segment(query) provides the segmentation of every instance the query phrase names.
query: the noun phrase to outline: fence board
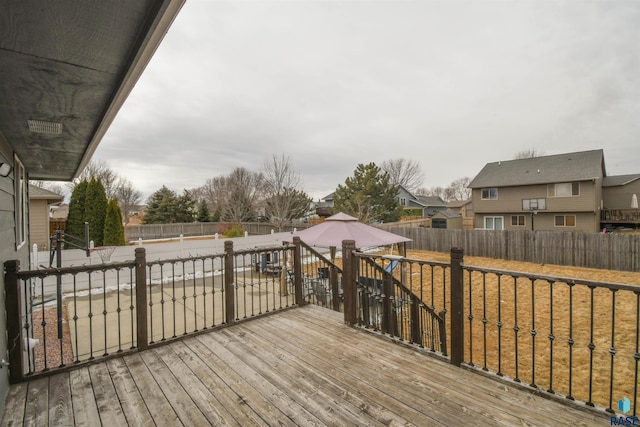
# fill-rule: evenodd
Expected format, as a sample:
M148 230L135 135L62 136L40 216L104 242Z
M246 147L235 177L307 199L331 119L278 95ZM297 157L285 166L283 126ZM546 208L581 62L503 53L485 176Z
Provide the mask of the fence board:
M412 249L442 252L449 252L452 247L462 247L467 255L549 264L627 271L640 271L640 235L632 234L565 232L520 230L516 231L506 230L502 231L486 230L456 230L421 228L410 228L381 225L385 230L413 239L407 246Z

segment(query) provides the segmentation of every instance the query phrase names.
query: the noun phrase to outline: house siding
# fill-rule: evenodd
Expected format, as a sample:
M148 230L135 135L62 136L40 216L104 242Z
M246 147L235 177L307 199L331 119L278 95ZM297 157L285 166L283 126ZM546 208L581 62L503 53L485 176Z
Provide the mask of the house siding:
M31 199L29 208L30 236L30 245L37 244L39 250L45 250L49 248L49 206L46 200L35 200Z
M22 266L29 267L29 252L28 245L22 245L20 249L16 251L16 223L14 209L14 196L15 190L14 173L13 169L11 173L7 178L0 177L0 242L4 242L0 247L0 262L4 269L4 263L9 260L19 260ZM0 317L0 357L6 360L8 356L6 332L7 332L6 317L6 307L4 273L0 277L0 309L2 313ZM14 165L13 156L12 151L0 132L0 162ZM9 388L8 369L2 368L0 371L0 403L4 401Z
M603 204L606 209L631 209L631 200L633 193L640 199L640 178L626 185L609 187L605 187L603 190Z

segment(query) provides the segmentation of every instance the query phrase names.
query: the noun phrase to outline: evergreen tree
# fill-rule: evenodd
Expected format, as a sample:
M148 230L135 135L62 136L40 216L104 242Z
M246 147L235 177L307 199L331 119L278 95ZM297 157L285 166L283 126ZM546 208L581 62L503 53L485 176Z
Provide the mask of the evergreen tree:
M197 214L197 221L200 222L211 222L211 214L208 207L206 202L202 199L198 205Z
M150 196L147 201L147 207L144 216L143 223L148 224L175 223L176 221L176 210L177 196L174 192L163 185L161 188Z
M345 186L339 184L334 194L334 211L348 214L356 217L364 223L368 223L380 221L384 222L397 221L401 217L402 209L397 202L398 187L390 183L390 176L373 163L367 165L359 164L354 172L354 176L346 179Z
M89 223L90 237L96 247L103 246L104 238L104 227L107 205L107 199L104 187L99 179L92 178L87 187L85 203L85 221Z
M189 223L193 222L196 218L196 211L195 207L196 203L189 191L184 190L184 194L176 199L175 210L175 215L176 219L175 222L180 223Z
M85 220L85 204L88 181L82 179L74 188L70 198L69 207L69 211L66 222L65 232L80 239L84 240L85 228L84 224ZM64 249L72 249L75 248L67 244L66 244Z
M121 212L118 203L116 199L112 198L108 203L105 217L104 228L104 246L125 246L124 229L124 225L123 225Z

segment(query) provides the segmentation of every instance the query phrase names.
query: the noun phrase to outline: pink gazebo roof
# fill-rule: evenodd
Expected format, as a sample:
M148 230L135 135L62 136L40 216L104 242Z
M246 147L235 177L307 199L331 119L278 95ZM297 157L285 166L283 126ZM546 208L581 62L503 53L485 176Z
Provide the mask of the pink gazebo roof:
M393 245L392 244L411 241L411 239L392 233L358 222L356 218L340 212L328 218L322 223L301 231L295 233L287 240L291 242L294 236L298 236L305 243L312 246L333 247L341 247L344 240L354 240L356 248L364 248Z

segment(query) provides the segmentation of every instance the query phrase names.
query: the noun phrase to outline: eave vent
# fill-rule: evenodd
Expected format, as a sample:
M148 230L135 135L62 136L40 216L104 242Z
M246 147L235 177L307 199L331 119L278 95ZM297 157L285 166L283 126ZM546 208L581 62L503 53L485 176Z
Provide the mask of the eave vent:
M31 132L44 134L57 135L62 135L62 123L44 121L40 120L27 120L29 129Z

